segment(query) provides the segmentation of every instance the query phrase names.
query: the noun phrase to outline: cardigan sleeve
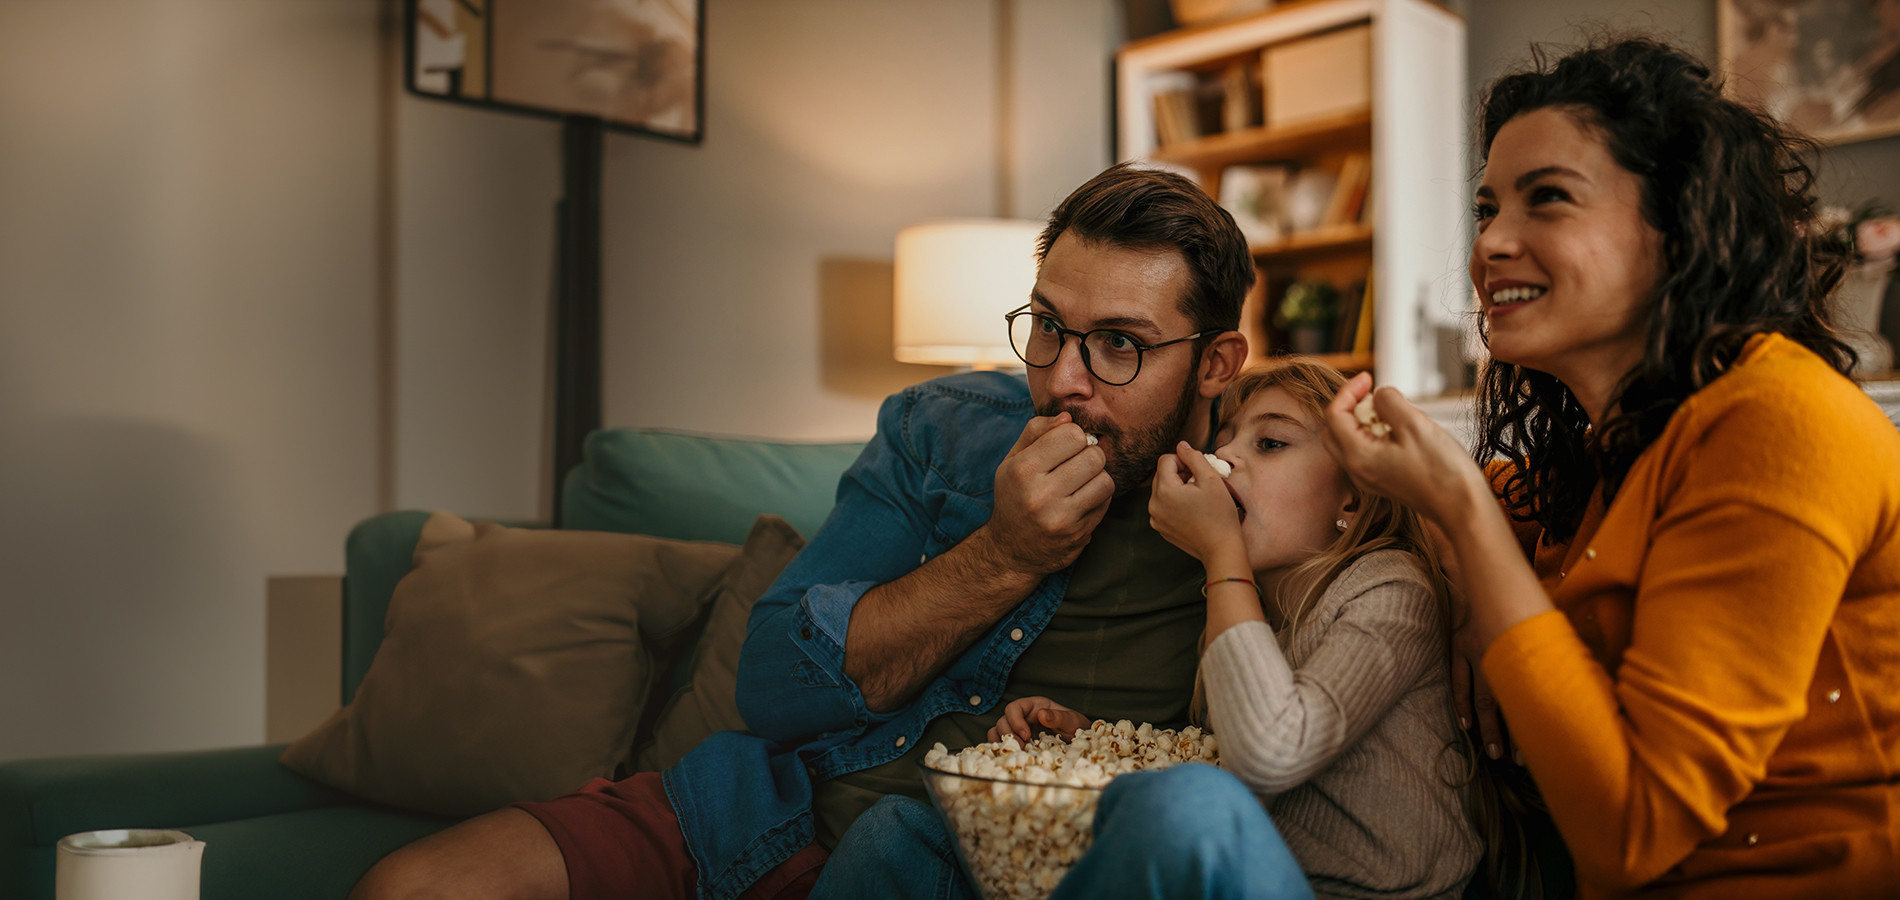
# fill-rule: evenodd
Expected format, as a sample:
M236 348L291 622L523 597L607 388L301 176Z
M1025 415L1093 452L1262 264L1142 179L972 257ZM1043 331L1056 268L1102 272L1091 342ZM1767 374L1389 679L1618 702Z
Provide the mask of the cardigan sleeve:
M1270 796L1294 788L1322 770L1369 731L1418 680L1428 666L1442 665L1445 640L1436 599L1421 573L1396 552L1370 555L1340 576L1321 601L1321 609L1337 608L1337 616L1297 670L1290 667L1270 628L1263 622L1247 622L1230 628L1210 643L1203 665L1213 730L1221 742L1221 764L1257 793ZM1333 591L1348 592L1342 604Z
M1832 415L1798 381L1779 390L1743 391L1677 413L1688 417L1651 446L1653 471L1640 479L1634 466L1622 499L1652 503L1646 551L1636 580L1628 647L1608 670L1560 611L1521 621L1493 643L1482 665L1585 882L1620 891L1660 878L1700 843L1727 831L1727 812L1765 776L1768 759L1790 727L1805 716L1808 685L1862 542L1877 492L1855 488L1865 478L1855 462L1877 457L1852 416Z

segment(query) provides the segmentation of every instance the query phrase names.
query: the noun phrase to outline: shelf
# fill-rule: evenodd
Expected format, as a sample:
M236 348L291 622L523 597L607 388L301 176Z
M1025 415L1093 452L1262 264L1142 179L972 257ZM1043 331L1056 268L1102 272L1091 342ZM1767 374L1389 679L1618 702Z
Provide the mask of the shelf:
M1302 124L1279 128L1257 127L1212 135L1195 140L1161 147L1153 151L1153 158L1206 172L1215 171L1229 165L1305 158L1333 149L1370 146L1373 116L1369 109L1356 112L1317 119Z
M1256 259L1283 260L1340 252L1366 251L1372 247L1373 229L1369 224L1346 224L1294 233L1284 240L1275 243L1250 245L1249 250Z

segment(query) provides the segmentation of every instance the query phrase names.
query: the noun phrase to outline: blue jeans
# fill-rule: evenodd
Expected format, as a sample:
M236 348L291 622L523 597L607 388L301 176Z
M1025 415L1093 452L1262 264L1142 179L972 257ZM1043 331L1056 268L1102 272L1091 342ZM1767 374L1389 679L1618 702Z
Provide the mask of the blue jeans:
M1094 900L1101 897L1190 898L1273 898L1279 900L1312 900L1312 891L1261 804L1237 778L1211 765L1185 764L1158 772L1137 772L1117 778L1105 789L1094 820L1094 843L1060 883L1051 900ZM905 797L887 796L852 824L829 859L810 897L814 898L889 897L977 900L976 890L957 862L952 837L930 805Z

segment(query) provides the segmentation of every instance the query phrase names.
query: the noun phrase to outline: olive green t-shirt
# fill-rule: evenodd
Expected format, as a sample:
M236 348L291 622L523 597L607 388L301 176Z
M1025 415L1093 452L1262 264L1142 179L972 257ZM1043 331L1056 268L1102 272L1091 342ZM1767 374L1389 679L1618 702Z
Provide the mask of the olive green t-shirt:
M1170 544L1149 526L1148 490L1134 490L1115 499L1078 560L1067 593L1044 632L1020 655L1005 687L1003 704L1025 696L1046 696L1091 718L1153 723L1157 727L1184 727L1198 662L1197 642L1205 626L1205 602L1198 591L1204 571L1198 561ZM1003 703L984 714L950 713L933 720L907 753L882 765L844 775L816 786L814 806L817 839L829 850L855 819L885 794L901 794L927 801L918 765L923 753L939 741L953 752L986 739L988 730L1002 714Z

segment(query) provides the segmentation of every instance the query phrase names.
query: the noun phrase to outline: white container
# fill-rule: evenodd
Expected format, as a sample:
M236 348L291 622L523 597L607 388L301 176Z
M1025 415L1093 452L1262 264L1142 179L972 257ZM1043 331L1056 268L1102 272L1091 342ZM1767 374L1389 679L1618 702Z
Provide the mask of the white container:
M200 865L205 844L180 831L132 829L84 832L63 837L56 846L56 900L198 900L200 893Z

